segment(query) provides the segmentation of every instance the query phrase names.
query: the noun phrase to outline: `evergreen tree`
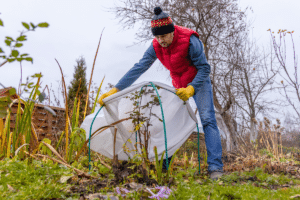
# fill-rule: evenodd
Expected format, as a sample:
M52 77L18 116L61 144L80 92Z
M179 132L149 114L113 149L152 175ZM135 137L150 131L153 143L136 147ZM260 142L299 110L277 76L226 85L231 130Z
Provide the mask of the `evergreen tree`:
M80 98L80 111L79 109L80 115L79 119L80 125L83 120L83 116L87 91L86 69L86 63L84 58L80 56L80 58L76 60L75 71L73 75L73 80L72 80L70 85L68 88L68 93L69 107L70 116L72 115L73 107L76 96L78 102ZM89 108L89 106L87 110L91 110ZM79 86L81 88L78 90Z

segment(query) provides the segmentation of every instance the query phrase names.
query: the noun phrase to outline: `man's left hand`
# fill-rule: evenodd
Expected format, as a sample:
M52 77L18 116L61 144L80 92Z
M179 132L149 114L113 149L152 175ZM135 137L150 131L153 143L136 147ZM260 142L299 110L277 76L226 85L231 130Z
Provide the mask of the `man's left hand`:
M193 87L193 86L190 85L185 88L182 88L176 89L176 95L178 95L178 97L184 101L186 101L191 97L193 96L195 91Z

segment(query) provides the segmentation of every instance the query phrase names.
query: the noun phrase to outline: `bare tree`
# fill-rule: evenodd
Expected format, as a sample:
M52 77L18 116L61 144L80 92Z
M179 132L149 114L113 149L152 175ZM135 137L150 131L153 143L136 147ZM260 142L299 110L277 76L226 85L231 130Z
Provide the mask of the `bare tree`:
M291 32L284 30L279 29L278 33L279 35L279 40L277 43L276 38L273 34L275 32L273 32L269 29L271 36L276 57L279 62L280 66L280 73L279 73L283 80L281 82L281 91L283 91L283 95L287 101L292 107L298 117L297 121L300 122L300 83L299 76L298 62L295 50L295 46L293 38L293 31ZM291 37L293 56L293 61L292 63L288 63L286 57L287 57L286 52L286 40L285 38L288 33Z
M209 60L210 52L211 51L217 50L220 45L225 45L229 42L228 38L233 37L240 31L244 31L246 27L244 23L245 17L245 11L239 11L237 4L237 0L157 0L120 0L121 5L117 5L109 10L115 13L115 15L124 29L129 29L134 27L134 25L140 25L139 32L136 33L136 39L140 42L145 42L153 39L150 27L150 22L154 15L153 9L157 6L162 7L163 11L169 14L176 25L182 26L193 29L200 35L200 39L204 44L205 54Z
M246 116L246 121L250 126L250 141L254 142L257 138L256 121L259 114L267 116L269 112L274 111L274 106L278 104L278 99L274 98L270 98L270 94L275 90L274 79L278 72L273 65L275 64L273 62L274 58L272 53L268 54L261 50L259 50L253 42L246 41L246 44L244 44L244 50L242 56L240 57L241 61L240 66L237 66L237 72L238 78L235 82L237 90L240 92L240 95L236 96L235 103L239 108L244 115L240 116Z
M230 38L231 40L225 48L223 48L223 55L217 58L213 58L211 63L215 66L213 73L213 81L214 103L216 108L222 116L231 135L233 148L236 147L238 133L237 130L238 121L245 125L251 134L250 140L255 141L257 137L256 124L256 119L259 114L267 115L273 108L277 101L273 98L266 98L266 95L270 93L274 90L274 79L278 71L276 71L273 65L274 56L271 51L268 55L256 46L255 42L251 42L249 38L248 33L245 31L240 33L234 38Z

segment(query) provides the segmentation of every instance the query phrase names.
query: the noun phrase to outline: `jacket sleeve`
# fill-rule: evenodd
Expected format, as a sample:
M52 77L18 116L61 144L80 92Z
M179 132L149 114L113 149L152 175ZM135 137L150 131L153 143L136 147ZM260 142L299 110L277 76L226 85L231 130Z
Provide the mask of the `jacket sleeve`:
M192 62L197 69L197 73L195 77L192 82L188 84L193 86L195 90L195 94L197 93L199 89L203 84L203 83L209 75L211 71L211 68L206 59L202 42L194 35L193 34L190 38L189 52L189 56Z
M150 47L147 49L143 56L141 60L132 67L119 81L115 86L115 87L121 91L122 90L128 87L132 84L145 72L149 69L157 58L155 51L153 47L153 44L151 43Z

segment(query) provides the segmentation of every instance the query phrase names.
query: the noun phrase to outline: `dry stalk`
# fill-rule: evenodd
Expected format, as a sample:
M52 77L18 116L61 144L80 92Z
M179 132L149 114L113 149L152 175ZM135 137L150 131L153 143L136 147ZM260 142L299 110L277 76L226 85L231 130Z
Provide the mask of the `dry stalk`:
M35 151L37 150L39 145L39 141L37 137L36 131L34 127L34 123L32 121L31 124L31 128L32 132L30 133L34 136L34 140L36 141L32 141L36 144L35 147L37 148L34 148L33 152L37 152Z
M115 158L116 153L115 155L115 151L116 139L117 129L118 128L114 127L115 133L114 134L114 138L113 151L113 155Z
M118 128L114 127L115 133L114 132L114 137L113 152L113 166L117 166L118 162L118 157L117 157L115 152L116 144L116 139L117 129Z
M2 132L4 128L3 120L4 119L0 118L0 136L2 139Z
M280 134L280 138L281 150L281 159L283 156L282 143L282 134Z
M98 153L96 154L101 164L108 168L109 169L111 169L111 166L110 166L102 160L99 154Z
M64 78L63 74L62 69L58 61L55 59L59 67L61 72L63 85L64 89L65 101L65 106L66 122L65 128L66 140L66 159L68 155L69 137L68 128L69 123L68 110L68 101L66 87Z
M51 103L50 98L50 91L48 87L48 86L47 84L43 91L44 92L46 88L48 91L48 104L50 107L50 101Z
M50 149L59 159L65 163L67 163L60 155L51 145L44 142L41 142Z
M260 142L264 142L263 143L269 152L270 152L274 155L278 162L279 160L279 158L283 156L282 145L282 140L281 135L281 133L279 138L278 136L279 132L280 133L274 125L274 130L270 127L265 127L265 130L262 126L262 123L260 126L260 130L262 138L261 138ZM281 147L279 150L279 143ZM270 143L269 141L270 139Z
M271 147L269 148L273 150L271 151L275 154L276 154L275 147L274 149L275 144L274 137L271 132L270 127L267 132L270 140L271 140L271 146L270 144Z
M29 152L24 152L27 154L33 157L33 158L37 158L35 157L37 156L50 159L53 161L63 165L69 168L74 170L77 174L78 173L79 176L82 176L88 178L92 178L96 179L99 177L92 176L85 172L75 168L68 164L63 162L64 161L61 161L46 155L38 154L33 155L28 153Z
M18 154L22 147L23 148L25 146L26 146L30 145L26 143L22 145L15 151L15 156Z
M268 139L267 135L268 136L265 132L266 131L261 130L264 143L267 148L268 151L270 151L270 145Z
M274 134L275 146L274 144L275 148L274 150L276 151L276 157L278 160L278 138L277 131L275 131Z
M92 69L91 74L90 80L89 81L89 85L87 93L86 102L85 108L84 115L83 119L85 119L86 113L88 102L89 95L90 89L91 84L94 70L96 60L100 44L103 32L105 28L103 28L100 38L97 49L94 60Z

